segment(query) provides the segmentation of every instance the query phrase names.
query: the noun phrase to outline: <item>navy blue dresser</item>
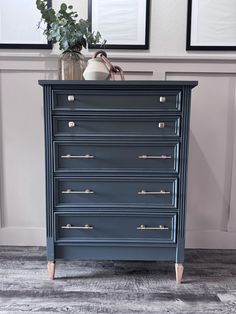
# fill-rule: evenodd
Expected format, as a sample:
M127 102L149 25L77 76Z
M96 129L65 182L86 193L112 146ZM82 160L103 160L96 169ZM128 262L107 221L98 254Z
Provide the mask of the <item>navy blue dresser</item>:
M189 127L191 89L198 84L194 81L54 81L39 81L44 90L45 135L46 155L46 206L47 228L47 249L49 277L53 280L55 273L55 261L62 259L135 260L175 261L177 283L182 282L185 238L186 186Z

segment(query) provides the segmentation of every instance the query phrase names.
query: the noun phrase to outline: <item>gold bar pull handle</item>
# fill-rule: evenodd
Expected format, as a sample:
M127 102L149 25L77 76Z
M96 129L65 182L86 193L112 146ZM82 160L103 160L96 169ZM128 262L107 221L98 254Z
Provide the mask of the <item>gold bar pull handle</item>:
M73 95L68 95L67 99L68 99L69 102L74 102L75 100L75 96Z
M162 190L158 191L148 191L142 190L138 192L138 195L169 195L172 193L169 191Z
M78 229L87 230L91 230L95 227L88 225L90 224L86 224L83 226L73 226L70 224L68 224L64 226L61 226L61 229Z
M159 155L153 156L155 155L151 156L153 155L141 155L137 157L140 159L161 159L163 160L170 159L173 158L169 155Z
M88 189L87 189L83 191L80 191L68 189L63 191L60 193L65 194L94 194L94 191L92 191Z
M93 159L96 157L94 156L89 154L83 155L74 155L69 154L65 155L62 155L61 158L64 159Z
M142 226L141 224L138 228L137 226L137 230L168 230L170 229L166 226L162 225L160 225L156 227L148 227L142 224Z

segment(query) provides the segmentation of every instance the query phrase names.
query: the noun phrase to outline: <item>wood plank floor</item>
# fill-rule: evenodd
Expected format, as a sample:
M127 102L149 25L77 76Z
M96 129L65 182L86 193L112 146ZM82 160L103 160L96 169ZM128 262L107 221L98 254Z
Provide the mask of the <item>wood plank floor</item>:
M0 247L0 313L23 313L27 312L44 313L102 313L127 314L138 313L142 314L173 313L185 314L212 313L236 313L236 251L222 250L186 250L186 257L184 279L181 285L175 285L174 263L152 262L98 262L90 261L68 262L57 262L56 281L49 281L47 277L45 248L39 247Z

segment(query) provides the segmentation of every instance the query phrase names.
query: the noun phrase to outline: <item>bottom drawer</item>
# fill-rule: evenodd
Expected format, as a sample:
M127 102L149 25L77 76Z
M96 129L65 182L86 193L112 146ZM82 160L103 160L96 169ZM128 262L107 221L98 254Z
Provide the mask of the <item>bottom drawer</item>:
M160 244L140 245L125 243L89 243L85 244L81 243L73 243L57 243L55 246L55 260L61 259L66 260L108 260L147 261L176 261L176 244Z
M118 215L99 213L55 213L55 238L57 242L71 241L80 242L142 242L169 243L175 243L176 239L176 226L177 214L173 213L159 213L143 215L131 214Z

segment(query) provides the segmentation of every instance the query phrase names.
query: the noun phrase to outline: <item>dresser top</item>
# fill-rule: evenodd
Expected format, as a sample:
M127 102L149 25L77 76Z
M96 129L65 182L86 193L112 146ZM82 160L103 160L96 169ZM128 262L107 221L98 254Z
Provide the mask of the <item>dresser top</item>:
M136 88L143 87L156 87L160 86L167 87L180 87L187 86L192 88L198 85L198 81L172 81L162 80L164 81L157 80L147 80L143 81L139 80L115 81L95 81L75 80L39 80L39 84L43 86L44 85L64 86L73 85L90 87L94 86L99 87L106 87L104 86L111 87L115 86L124 87L138 87Z

